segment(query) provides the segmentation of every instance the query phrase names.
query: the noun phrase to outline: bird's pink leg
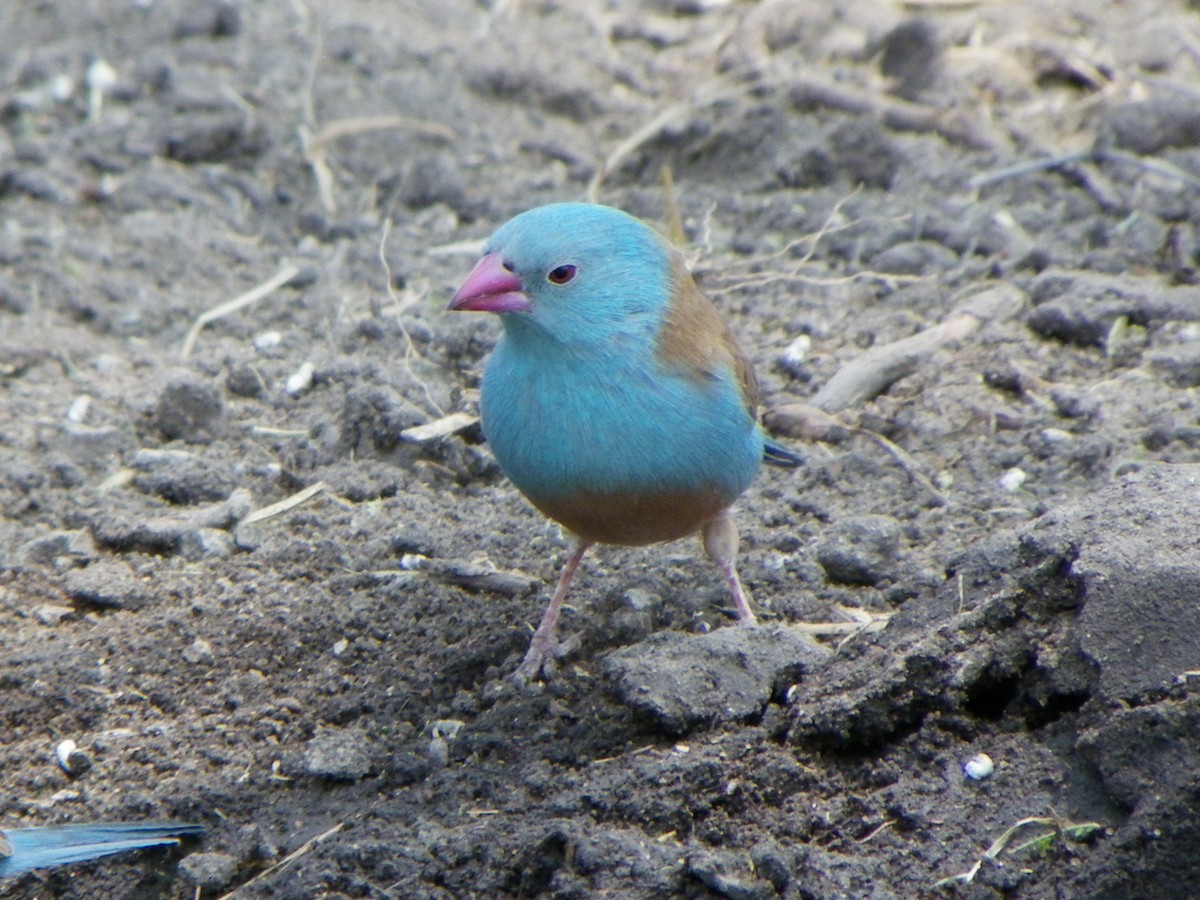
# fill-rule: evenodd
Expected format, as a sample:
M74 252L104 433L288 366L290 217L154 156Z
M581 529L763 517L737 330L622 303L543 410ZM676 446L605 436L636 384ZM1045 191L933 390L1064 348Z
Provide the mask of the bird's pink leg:
M546 664L566 653L571 647L560 645L557 634L558 619L570 585L583 557L592 543L579 540L561 572L553 595L534 634L529 648L522 662L514 674L514 678L519 682L526 683L538 677Z
M728 508L716 518L705 524L702 531L703 544L707 555L717 566L728 584L740 623L751 625L756 624L757 620L749 604L747 594L740 581L736 568L739 539L737 529Z

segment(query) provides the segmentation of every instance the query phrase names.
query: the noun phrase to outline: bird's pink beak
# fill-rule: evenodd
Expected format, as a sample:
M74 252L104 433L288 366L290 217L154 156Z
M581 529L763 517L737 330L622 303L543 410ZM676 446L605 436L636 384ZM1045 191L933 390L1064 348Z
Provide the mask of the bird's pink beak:
M526 312L532 310L528 296L522 291L521 280L511 271L505 268L502 255L497 251L484 256L474 267L453 297L449 306L450 310L480 311L497 313Z

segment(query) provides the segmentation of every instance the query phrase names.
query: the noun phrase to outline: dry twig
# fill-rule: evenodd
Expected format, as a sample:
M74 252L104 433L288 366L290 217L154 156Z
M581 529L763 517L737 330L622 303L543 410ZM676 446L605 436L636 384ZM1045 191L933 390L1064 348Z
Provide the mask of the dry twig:
M267 296L288 283L300 272L299 268L293 265L285 265L269 280L246 292L201 314L194 322L185 339L181 353L182 359L186 361L189 357L203 327L209 323L250 305Z
M239 524L247 525L269 519L302 505L323 491L327 489L327 485L320 481L297 492L282 500L268 506L250 512L244 516Z
M339 823L332 828L311 839L273 865L263 871L250 880L222 896L219 900L228 900L236 897L248 888L276 872L286 867L311 851L319 844L344 829L346 823Z
M811 404L828 412L833 412L863 403L887 389L891 384L915 371L921 359L947 343L964 339L986 323L1006 321L1017 315L1026 303L1024 292L1011 284L999 283L971 296L954 310L946 320L909 337L871 349L842 367L811 399Z
M397 324L405 340L405 350L402 360L406 373L421 389L429 408L438 416L445 416L445 411L434 398L427 382L417 376L412 366L412 358L422 359L401 317L402 312L416 301L410 300L407 304L401 302L392 285L393 277L385 252L386 243L392 224L392 220L389 216L384 223L378 250L378 255L385 274L385 288L395 311Z

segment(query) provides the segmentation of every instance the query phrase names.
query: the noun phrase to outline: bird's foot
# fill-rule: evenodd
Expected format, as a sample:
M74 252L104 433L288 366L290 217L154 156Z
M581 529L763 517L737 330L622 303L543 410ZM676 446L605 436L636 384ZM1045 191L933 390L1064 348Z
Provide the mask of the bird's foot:
M523 689L541 676L552 677L557 670L557 662L578 649L581 643L582 632L573 635L561 642L554 632L544 632L539 629L534 635L524 659L512 676L512 680Z

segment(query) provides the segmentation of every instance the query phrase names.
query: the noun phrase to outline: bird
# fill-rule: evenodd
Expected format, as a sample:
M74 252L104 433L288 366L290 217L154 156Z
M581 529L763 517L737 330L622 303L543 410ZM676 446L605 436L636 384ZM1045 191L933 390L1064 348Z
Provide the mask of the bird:
M700 533L704 551L724 576L739 622L753 625L757 620L736 569L739 538L730 508L755 477L763 461L794 467L803 459L766 436L758 420L759 387L753 369L715 304L699 289L680 252L647 223L614 207L571 201L540 206L518 214L496 230L449 304L449 310L497 313L504 329L483 370L480 401L481 429L500 468L534 507L566 529L576 539L515 678L521 684L552 673L557 659L575 649L575 639L560 643L557 627L568 589L585 553L593 544L648 545Z
M14 877L31 870L83 862L129 850L179 844L182 837L201 834L204 830L202 825L170 822L141 822L137 823L95 823L0 830L0 878Z

